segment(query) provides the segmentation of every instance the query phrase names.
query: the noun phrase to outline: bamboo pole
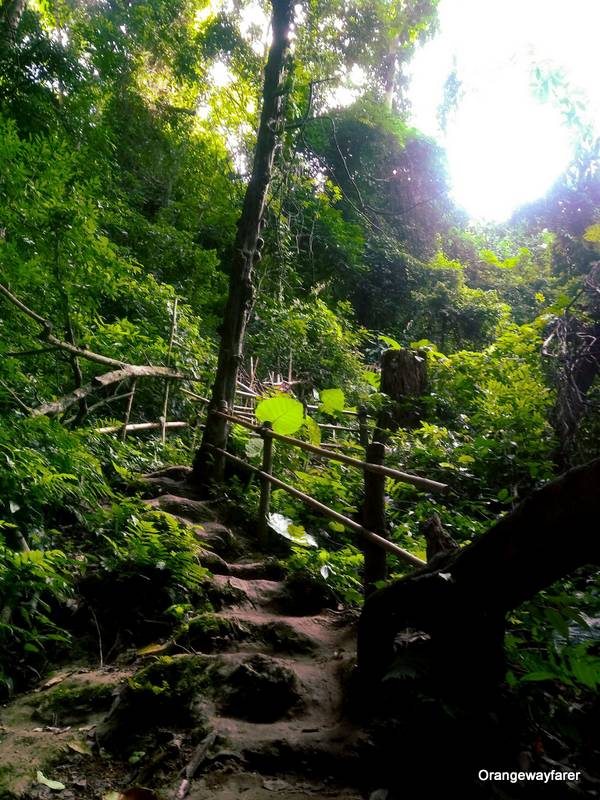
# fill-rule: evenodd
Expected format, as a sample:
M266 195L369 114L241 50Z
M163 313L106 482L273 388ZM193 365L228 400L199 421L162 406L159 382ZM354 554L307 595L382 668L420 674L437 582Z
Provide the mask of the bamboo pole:
M209 403L209 399L189 390L180 387L180 391L190 397L200 402Z
M361 446L367 449L369 444L368 415L366 409L363 407L361 407L358 412L359 428L359 438Z
M121 440L125 441L126 437L133 403L137 384L137 379L134 379L132 383L131 390L129 394L125 417L121 432Z
M270 504L271 488L271 484L268 478L261 476L261 493L260 497L258 525L259 541L263 547L266 547L268 535L268 520ZM266 475L272 476L273 454L273 437L263 434L263 447L262 472ZM269 429L272 425L269 423L265 423L264 428Z
M168 347L167 360L167 366L170 367L172 355L173 345L177 324L177 317L178 299L176 296L174 299L170 334ZM161 442L164 444L166 440L166 432L167 414L170 389L170 382L167 380L165 387L163 406L163 412L161 418L162 425L161 434Z
M319 447L303 441L271 431L265 434L263 427L243 419L221 411L213 411L217 414L232 422L236 423L262 434L267 435L291 445L310 452L327 459L341 462L357 468L388 476L396 480L434 491L444 491L448 488L446 484L399 471L382 465L373 464L339 453L330 452Z
M147 430L162 429L162 422L158 422L156 423L138 423L128 424L126 427L128 432ZM94 433L111 433L123 430L124 426L122 424L118 425L108 426L94 429ZM173 429L189 427L189 423L182 421L172 421L165 424L166 429Z
M379 535L372 532L353 520L337 512L288 484L224 450L220 449L219 454L225 458L230 460L251 471L297 498L324 515L340 523L363 536L370 541L382 548L395 555L402 560L414 566L419 567L425 566L425 562L392 542ZM210 447L215 451L219 448Z
M362 521L368 529L386 538L385 497L385 485L386 477L366 470L364 474L364 495ZM367 540L364 544L364 562L363 583L365 598L376 589L377 582L385 580L387 572L385 551ZM368 462L381 465L384 461L385 447L381 442L372 442L366 448L366 458Z

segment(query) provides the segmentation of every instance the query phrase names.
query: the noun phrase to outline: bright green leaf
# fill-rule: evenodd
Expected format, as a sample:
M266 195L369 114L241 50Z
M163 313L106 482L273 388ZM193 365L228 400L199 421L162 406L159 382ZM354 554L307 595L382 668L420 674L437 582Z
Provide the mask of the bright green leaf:
M304 407L300 402L291 397L284 395L279 395L274 397L263 400L257 405L255 412L256 418L261 422L270 422L274 431L283 435L290 435L295 433L301 428L304 423Z
M64 784L58 781L51 780L45 777L41 771L37 771L37 783L41 784L46 786L52 790L57 791L61 791L66 788Z
M343 411L345 406L345 399L343 391L340 389L333 388L321 391L320 395L321 403L321 410L329 414L334 414L339 411Z

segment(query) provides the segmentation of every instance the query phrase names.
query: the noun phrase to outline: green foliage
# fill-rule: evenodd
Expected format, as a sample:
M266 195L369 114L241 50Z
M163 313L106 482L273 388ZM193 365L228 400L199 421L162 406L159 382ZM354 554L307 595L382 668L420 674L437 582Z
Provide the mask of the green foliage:
M339 305L334 312L316 294L304 299L295 299L289 304L274 303L264 296L258 310L258 319L253 323L249 338L249 350L265 363L271 365L276 372L286 372L291 357L295 374L304 378L315 386L335 386L345 390L357 385L360 381L363 360L360 348L363 336L351 319L351 310L347 304Z
M348 546L337 550L332 550L292 547L292 553L287 562L289 568L292 574L296 572L304 573L308 572L315 581L323 583L334 592L340 602L350 606L360 606L363 602L361 576L364 559L362 553L354 547Z
M587 691L596 692L600 684L600 660L593 630L590 626L590 619L582 609L598 608L597 590L592 579L587 590L582 593L579 578L538 594L535 599L525 604L510 618L510 630L506 637L507 653L511 668L506 677L510 685L515 685L553 681L580 692Z
M413 345L426 353L431 378L420 426L392 434L386 463L449 483L447 496L431 496L403 483L387 482L387 514L394 540L423 557L422 524L435 512L461 545L481 535L495 519L555 472L551 416L556 386L539 357L551 317L568 309L591 325L599 321L595 282L599 222L597 157L562 75L536 73L540 94L554 99L582 138L575 163L544 200L523 210L508 226L469 227L448 196L443 151L407 124L402 95L408 57L435 29L436 2L401 3L329 0L311 6L295 27L294 64L285 81L285 113L255 274L256 294L246 347L261 378L292 373L292 394L268 398L257 405L257 419L317 444L331 434L316 423L338 418L346 405L366 402L374 415L383 407L377 362L383 348ZM75 1L27 3L15 34L0 47L0 282L50 322L57 337L113 358L138 364L170 365L197 378L187 387L205 396L211 384L234 241L255 138L265 41L256 10L244 0L222 8L179 0L95 3ZM13 305L0 298L0 679L7 687L40 669L64 635L52 616L81 572L108 578L162 572L173 596L172 616L185 617L206 573L199 564L199 544L191 530L119 493L143 471L189 460L194 439L186 434L162 444L152 433L125 440L95 433L102 421L119 425L124 419L131 382L92 396L57 419L30 418L27 411L93 380L105 367L39 344L40 327ZM566 584L517 612L507 641L516 690L553 680L577 694L600 686L596 646L576 637L596 599L589 587L572 603L577 587ZM353 535L276 490L271 509L285 518L287 530L318 542L318 547L293 547L289 566L332 588L341 601L358 606L362 558ZM315 465L306 454L275 444L276 473L343 514L357 514L363 489L361 472L336 463ZM156 421L163 406L164 383L139 380L130 421ZM256 514L258 483L234 478L222 495L249 520ZM596 454L598 379L589 389L590 410L580 427L584 455ZM228 446L258 465L263 442L234 426ZM196 407L172 386L168 417L194 421ZM168 696L164 677L149 670L140 687ZM352 106L334 108L339 88L355 92ZM337 433L349 453L364 455L352 436ZM179 301L173 352L168 341L175 298ZM354 66L364 73L363 87L349 87ZM314 420L302 408L321 400Z
M255 411L256 418L261 422L270 422L274 431L281 434L288 435L296 433L302 426L304 422L304 407L300 402L289 396L283 395L280 395L260 401L257 405Z
M337 412L343 411L345 406L345 398L342 390L333 388L322 390L319 395L321 401L320 410L327 414L335 416Z
M15 677L20 681L33 677L49 661L58 642L67 642L70 636L51 619L53 607L65 601L71 592L70 576L73 566L63 552L56 550L49 551L33 550L17 552L0 543L0 696L11 692L15 685Z
M198 538L190 527L179 522L169 515L161 512L138 509L140 513L128 513L123 520L123 508L119 508L113 523L116 527L117 536L105 534L105 539L109 546L109 553L102 561L105 569L123 574L129 572L136 574L146 568L150 568L165 572L170 583L192 591L198 589L209 573L199 563L201 548Z
M43 542L50 529L61 521L81 520L81 514L96 503L111 497L112 492L104 477L100 461L90 452L83 434L68 431L57 421L41 417L32 419L4 419L0 429L0 507L2 516L31 541ZM9 530L5 535L9 541L12 537Z
M420 531L421 524L436 511L457 542L468 543L487 529L499 513L509 508L533 488L553 475L552 455L555 443L548 416L553 394L545 384L539 357L541 334L539 324L516 326L506 323L494 344L479 352L463 351L447 357L422 341L418 343L427 354L430 374L430 393L426 400L426 418L413 431L401 430L393 435L388 462L401 469L448 483L453 491L447 496L424 497L413 487L400 483L390 483L388 512L394 528L393 537L403 546L418 554L424 554L425 547Z

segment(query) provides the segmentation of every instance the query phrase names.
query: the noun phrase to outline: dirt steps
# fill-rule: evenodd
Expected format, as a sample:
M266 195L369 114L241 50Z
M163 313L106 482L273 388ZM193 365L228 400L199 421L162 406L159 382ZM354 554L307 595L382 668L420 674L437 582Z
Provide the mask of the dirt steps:
M327 609L308 615L290 613L290 603L285 580L271 578L277 568L271 559L245 564L241 561L226 562L212 580L224 601L214 616L250 630L250 634L217 656L225 664L244 663L250 654L263 654L294 676L301 701L279 718L266 722L243 719L240 715L218 711L218 702L209 717L209 725L232 758L224 775L218 768L202 778L189 797L200 800L205 797L257 799L278 796L289 800L311 796L355 798L361 796L353 789L327 788L327 784L319 781L306 783L308 776L330 780L358 770L357 758L360 747L360 732L344 718L344 686L352 667L355 650L355 636L353 620L335 610ZM189 515L183 501L177 510L171 493L160 506L193 524L197 523L196 508ZM280 633L280 642L270 642L266 631ZM285 780L272 777L275 770L288 772ZM293 642L286 653L285 638ZM237 770L236 764L245 766L243 773Z
M183 467L152 476L147 485L162 492L145 502L192 527L210 547L214 573L209 593L215 612L201 612L195 622L169 642L121 667L89 670L65 680L64 687L81 686L85 681L110 685L117 698L108 716L106 706L80 718L75 729L52 731L39 722L40 693L31 693L0 714L0 785L2 764L15 758L25 762L11 790L0 798L36 800L50 795L44 786L25 787L37 769L47 770L53 779L63 780L67 789L55 795L66 800L100 800L109 789L122 789L143 779L160 800L175 798L182 779L177 772L189 762L199 737L208 733L215 738L189 787L189 800L304 800L309 797L356 800L362 795L346 784L359 781L361 734L344 716L344 685L351 671L356 647L353 618L334 609L322 608L311 614L297 613L282 567L276 560L249 552L219 520L214 506L195 499L190 491L178 491L187 472ZM141 768L128 766L102 754L107 741L84 738L125 719L128 731L120 748L138 735L135 717L148 711L155 726L141 732L136 752L143 751ZM184 688L184 697L159 673L163 662ZM73 734L84 739L85 754L67 750ZM155 744L145 744L160 732ZM57 692L62 682L47 691Z

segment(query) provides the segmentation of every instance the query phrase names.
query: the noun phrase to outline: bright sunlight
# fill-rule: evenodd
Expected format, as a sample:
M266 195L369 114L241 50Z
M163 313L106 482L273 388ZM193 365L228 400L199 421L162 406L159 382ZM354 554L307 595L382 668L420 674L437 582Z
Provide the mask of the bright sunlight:
M474 218L495 221L506 220L517 207L544 195L568 164L575 150L575 131L567 125L557 99L540 102L536 66L546 75L552 70L562 70L569 100L581 100L580 118L600 131L600 86L597 77L600 60L596 37L600 24L600 4L595 0L572 0L568 4L556 0L441 0L439 34L417 52L411 66L411 97L414 125L440 142L446 148L454 199ZM445 132L440 128L439 109L443 101L445 80L454 68L460 82L456 106L449 115Z

